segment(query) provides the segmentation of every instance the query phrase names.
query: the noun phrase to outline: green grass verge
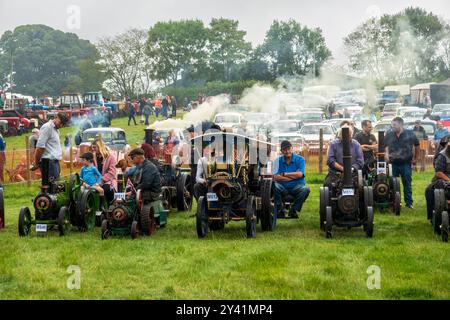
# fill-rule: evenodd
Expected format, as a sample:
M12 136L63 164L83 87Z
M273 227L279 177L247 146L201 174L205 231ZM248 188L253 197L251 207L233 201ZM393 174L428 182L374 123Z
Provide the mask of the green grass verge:
M19 238L17 228L18 213L21 206L30 205L37 191L37 184L30 188L22 185L6 186L6 229L0 232L0 299L298 299L450 299L450 260L448 256L450 247L434 235L426 218L424 192L432 173L414 174L413 182L414 188L415 210L403 209L400 217L388 213L376 213L374 239L367 239L361 228L335 230L333 239L326 239L318 227L319 187L325 176L310 174L308 183L312 191L298 221L280 221L276 232L263 233L258 226L257 239L246 239L244 222L232 222L221 231L213 232L204 241L197 238L193 213L171 212L167 228L158 230L157 235L133 241L129 238L113 238L101 241L99 228L90 233L73 232L61 239L54 232L43 238L34 234L27 238ZM367 268L372 265L381 267L381 290L367 289ZM69 290L66 285L69 275L66 270L72 264L81 268L81 290Z

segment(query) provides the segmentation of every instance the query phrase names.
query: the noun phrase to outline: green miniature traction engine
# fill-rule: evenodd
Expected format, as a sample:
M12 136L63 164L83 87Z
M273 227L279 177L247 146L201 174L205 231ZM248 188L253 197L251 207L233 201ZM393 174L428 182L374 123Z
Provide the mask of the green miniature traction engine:
M81 185L78 174L72 174L68 181L58 182L60 181L50 181L48 187L41 187L41 190L36 197L32 200L35 213L34 219L32 219L30 210L27 206L20 209L18 227L20 236L26 236L30 234L32 230L32 226L35 225L35 229L38 234L44 234L56 227L60 236L64 236L69 230L70 224L76 227L81 231L87 231L93 229L95 222L95 212L84 211L80 211L76 203L80 203Z
M376 167L372 172L368 174L367 185L372 187L373 190L374 206L379 209L384 210L391 208L396 215L400 215L401 207L401 195L400 184L398 178L393 177L392 166L387 164L385 160L385 153L384 132L380 131L378 134L378 149Z
M161 196L158 196L157 199L148 192L139 190L130 190L128 186L125 193L116 193L114 202L107 211L101 223L101 235L102 239L107 239L110 235L115 236L126 236L130 235L132 239L136 239L140 235L146 235L150 236L155 234L157 225L162 228L167 225L167 217L169 210L163 208Z

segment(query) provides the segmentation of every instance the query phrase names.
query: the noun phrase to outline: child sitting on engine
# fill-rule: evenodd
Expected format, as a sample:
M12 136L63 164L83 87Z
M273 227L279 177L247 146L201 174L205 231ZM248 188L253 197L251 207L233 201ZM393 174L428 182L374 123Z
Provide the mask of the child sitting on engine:
M86 188L90 187L94 189L99 192L102 197L104 193L104 189L100 186L102 175L94 165L94 157L92 152L88 152L81 155L81 159L84 165L80 172L80 178L82 181L82 191Z

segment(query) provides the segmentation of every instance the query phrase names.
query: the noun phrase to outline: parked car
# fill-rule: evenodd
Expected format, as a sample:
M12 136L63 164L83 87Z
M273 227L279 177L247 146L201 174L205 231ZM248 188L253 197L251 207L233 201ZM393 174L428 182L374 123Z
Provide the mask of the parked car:
M429 140L432 141L434 140L434 136L437 126L436 121L430 120L421 120L421 125L425 130ZM404 126L405 128L413 130L415 123L415 121L405 121Z
M382 119L387 118L394 118L396 114L398 108L402 107L401 103L386 103L383 109L381 116Z
M376 135L377 137L376 133L381 131L388 132L390 129L391 131L391 125L392 119L388 119L390 120L382 120L377 123L374 127L373 129L375 137Z
M361 125L362 121L366 120L370 120L374 125L377 121L377 119L375 115L373 114L367 114L363 113L365 114L357 114L353 115L352 119L354 124L356 128L361 129L362 127Z
M394 117L402 117L402 119L405 112L419 109L420 111L420 108L415 106L404 106L397 108L396 113Z
M327 149L329 144L334 140L335 136L335 131L332 124L326 123L321 123L319 124L311 124L305 125L301 128L300 133L304 138L306 146L309 150L319 150L320 146L320 129L323 129L323 141L324 149Z
M298 120L302 121L304 124L315 123L319 123L325 120L325 114L321 111L310 111L306 112L303 112L298 115L299 116Z
M435 152L436 142L434 139L434 135L437 128L437 126L436 121L430 120L421 120L421 126L424 128L428 138L429 143L425 144L426 147L422 146L426 151L426 155L434 155ZM408 129L413 130L415 123L416 122L411 120L409 121L405 121L404 127Z
M270 134L277 133L297 132L302 128L303 124L300 120L291 120L287 119L289 120L278 120L271 122L267 125L267 129L272 133Z
M70 149L73 153L73 161L76 165L80 162L79 157L86 152L88 152L90 147L92 143L96 138L101 137L110 150L115 153L118 161L124 158L125 156L131 149L130 145L127 142L125 130L118 128L94 128L90 129L84 130L81 136L82 137L81 144L77 147L66 148L64 152L64 163L69 166L70 162Z
M425 115L426 111L425 109L416 109L412 110L405 110L401 116L405 121L422 120L424 115Z
M335 119L330 119L323 121L323 123L330 124L332 125L335 132L340 128L342 122L346 121L353 122L353 119L351 118L333 118Z
M239 113L233 112L228 112L226 113L220 113L216 115L214 119L214 123L218 125L223 129L231 129L234 127L232 126L240 125L243 118L243 115Z
M245 120L246 119L248 123L263 124L273 119L273 115L272 115L268 113L262 113L251 112L243 114Z
M293 146L294 152L298 154L300 154L304 149L306 145L305 139L301 133L297 132L290 132L288 133L274 133L271 137L271 143L278 145L283 141L285 140L290 141Z
M440 117L443 111L446 110L450 109L450 104L435 104L432 110L432 114L431 114L433 118L436 117Z

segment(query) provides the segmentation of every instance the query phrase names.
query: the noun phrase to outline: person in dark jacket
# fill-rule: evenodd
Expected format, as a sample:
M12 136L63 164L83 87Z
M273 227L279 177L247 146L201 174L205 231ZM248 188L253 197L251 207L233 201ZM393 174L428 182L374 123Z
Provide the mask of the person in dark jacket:
M149 191L155 199L161 192L162 187L161 184L161 180L159 172L157 168L152 162L145 158L145 152L140 147L131 151L129 155L133 162L137 167L141 169L141 173L140 178L137 182L137 189L144 191Z
M169 102L167 98L168 97L164 97L162 101L161 102L162 108L161 112L163 117L167 119L168 118L168 114Z
M421 124L421 120L416 120L415 123L413 130L414 135L415 134L419 141L426 140L428 140L428 136L424 128Z
M128 119L128 126L130 126L131 119L132 121L133 119L134 124L137 125L135 117L136 113L135 107L134 107L133 103L129 100L126 105L127 105Z

